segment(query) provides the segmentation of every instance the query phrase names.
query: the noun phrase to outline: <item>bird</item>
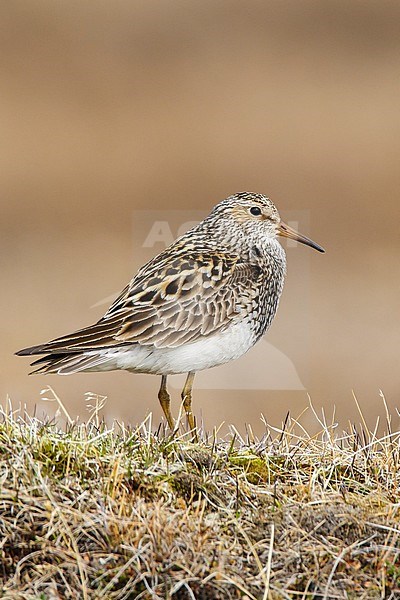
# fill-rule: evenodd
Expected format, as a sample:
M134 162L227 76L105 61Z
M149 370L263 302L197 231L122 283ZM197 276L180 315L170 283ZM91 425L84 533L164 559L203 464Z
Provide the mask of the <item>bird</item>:
M323 248L283 222L275 205L270 198L260 193L242 192L232 195L216 204L207 217L177 239L168 247L140 268L103 316L96 323L45 343L22 349L16 355L45 355L30 364L36 367L33 373L69 375L80 372L95 372L115 370L161 375L158 399L170 429L174 431L175 423L170 409L171 400L167 386L168 375L187 373L181 397L189 429L195 432L196 424L192 408L192 389L196 373L237 359L249 350L266 333L276 314L286 274L286 254L277 237L290 238L324 253Z

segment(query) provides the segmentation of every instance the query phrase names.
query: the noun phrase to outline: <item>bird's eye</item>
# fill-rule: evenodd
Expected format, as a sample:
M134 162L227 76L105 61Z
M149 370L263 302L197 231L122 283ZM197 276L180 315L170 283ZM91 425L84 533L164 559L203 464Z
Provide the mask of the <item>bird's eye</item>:
M250 213L254 216L260 216L261 214L261 210L258 206L254 206L250 208Z

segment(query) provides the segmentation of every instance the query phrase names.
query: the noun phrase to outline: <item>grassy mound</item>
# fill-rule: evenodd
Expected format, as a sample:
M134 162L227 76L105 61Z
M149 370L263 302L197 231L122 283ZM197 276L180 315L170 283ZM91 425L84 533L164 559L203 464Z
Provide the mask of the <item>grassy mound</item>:
M214 600L234 598L259 599L400 599L400 433L389 432L379 438L364 427L340 435L335 426L320 421L320 434L311 436L289 417L280 431L267 425L263 439L243 439L233 430L229 440L203 434L196 444L186 435L168 439L162 431L152 432L150 418L134 430L116 423L111 429L100 422L96 408L88 423L71 422L65 428L5 409L0 416L0 597L11 599L188 599Z

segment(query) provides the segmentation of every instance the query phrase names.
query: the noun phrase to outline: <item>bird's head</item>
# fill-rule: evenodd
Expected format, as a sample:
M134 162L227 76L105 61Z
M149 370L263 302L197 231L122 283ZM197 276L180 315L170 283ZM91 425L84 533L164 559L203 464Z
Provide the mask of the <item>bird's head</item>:
M269 198L261 194L246 192L242 192L231 196L225 200L216 205L211 214L210 217L221 219L226 223L227 234L231 235L230 229L240 232L252 240L257 237L264 241L274 240L279 236L289 238L312 247L320 252L324 252L324 249L312 240L293 229L283 222L275 205Z

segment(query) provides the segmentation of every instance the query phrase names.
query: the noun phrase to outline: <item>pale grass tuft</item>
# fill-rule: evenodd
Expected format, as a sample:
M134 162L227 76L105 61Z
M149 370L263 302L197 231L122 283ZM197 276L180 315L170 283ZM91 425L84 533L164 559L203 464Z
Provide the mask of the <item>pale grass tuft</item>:
M45 392L49 400L55 401L67 423L65 428L12 409L10 403L0 414L0 597L11 600L98 599L144 599L211 600L241 598L256 600L301 599L393 599L400 598L400 433L392 430L392 420L383 395L385 432L378 435L378 425L370 431L358 403L362 425L340 433L335 422L309 405L320 432L311 436L298 419L288 416L280 429L265 422L265 435L259 440L248 426L246 439L233 427L229 437L219 440L217 427L212 434L200 433L200 441L194 444L186 433L169 438L161 427L154 433L151 413L136 429L117 423L108 428L100 419L105 397L87 394L90 415L87 424L72 419L58 396L49 387Z

